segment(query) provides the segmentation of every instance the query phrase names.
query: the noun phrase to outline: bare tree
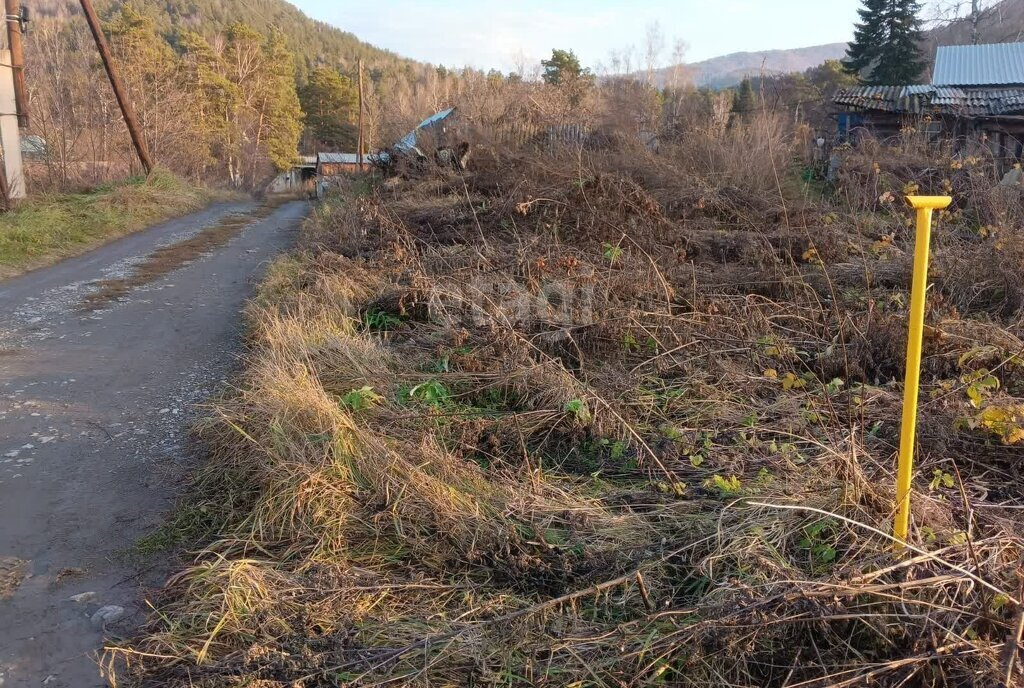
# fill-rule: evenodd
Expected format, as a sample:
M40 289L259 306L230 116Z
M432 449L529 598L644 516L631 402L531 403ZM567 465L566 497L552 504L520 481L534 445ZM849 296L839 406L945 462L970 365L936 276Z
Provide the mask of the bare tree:
M664 35L659 22L655 21L647 25L645 40L645 53L646 83L650 86L654 86L655 72L658 66L665 42Z
M632 75L634 72L635 57L636 51L635 46L631 44L623 49L619 55L621 70L619 73L626 75Z
M678 89L685 85L687 80L687 69L685 63L685 58L689 48L688 44L682 39L677 37L674 41L672 55L672 64L668 78L667 85L673 89Z
M927 5L926 14L926 22L934 28L951 32L950 38L961 41L967 40L974 45L984 42L998 42L1019 39L1024 33L1024 28L1020 24L1021 16L1011 16L1017 6L1012 6L1001 0L934 0Z

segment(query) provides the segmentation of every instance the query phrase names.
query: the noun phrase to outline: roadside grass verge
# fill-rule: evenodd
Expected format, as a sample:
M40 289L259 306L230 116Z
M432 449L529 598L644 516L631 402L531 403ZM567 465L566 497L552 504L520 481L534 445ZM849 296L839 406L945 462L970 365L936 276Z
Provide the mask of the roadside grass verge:
M0 279L58 262L63 259L83 253L111 240L138 231L156 223L197 210L213 200L226 196L222 193L196 187L167 171L158 169L147 178L136 178L123 183L105 185L84 193L43 195L30 198L10 212L0 216Z
M765 182L792 157L782 138L752 150L751 133L735 129L688 149L532 153L480 152L465 177L435 169L321 206L304 230L300 251L275 263L248 310L250 351L234 392L216 401L197 431L211 458L196 479L196 502L211 505L218 531L154 601L155 613L139 638L107 648L107 675L118 685L157 686L856 686L953 686L1014 684L1019 629L1024 485L1015 468L1024 434L1024 347L1019 313L1005 308L1021 263L1013 227L1000 227L1001 259L979 283L952 269L937 278L930 304L911 549L897 556L890 537L906 313L907 212L891 207L871 214L829 201L802 204ZM971 264L996 250L990 237L956 238L971 220L944 215L937 264ZM872 187L888 180L886 171L865 178Z

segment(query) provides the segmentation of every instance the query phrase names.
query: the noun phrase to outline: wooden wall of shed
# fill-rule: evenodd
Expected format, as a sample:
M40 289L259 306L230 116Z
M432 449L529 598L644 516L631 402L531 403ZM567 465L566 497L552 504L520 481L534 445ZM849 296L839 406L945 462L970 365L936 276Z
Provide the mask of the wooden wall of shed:
M356 173L358 170L358 164L340 163L322 163L318 170L318 176L322 177L337 176Z
M978 128L980 141L992 155L996 174L1000 176L1004 175L1024 158L1024 120L1008 119L995 119L978 122Z
M864 124L851 131L853 143L865 133L882 141L898 137L905 126L923 127L934 144L952 141L953 151L961 155L987 155L991 157L994 175L1002 176L1015 165L1024 161L1024 117L979 118L932 115L926 124L922 117L909 117L894 113L878 112L859 112Z

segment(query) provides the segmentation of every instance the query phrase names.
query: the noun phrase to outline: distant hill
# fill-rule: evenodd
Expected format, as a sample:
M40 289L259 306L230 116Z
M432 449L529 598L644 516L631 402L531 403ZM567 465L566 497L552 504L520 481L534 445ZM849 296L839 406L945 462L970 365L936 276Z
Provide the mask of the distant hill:
M241 21L264 33L275 27L283 34L290 48L299 58L300 67L327 64L350 72L359 58L363 59L368 69L400 68L415 65L413 61L361 41L353 34L325 23L311 19L293 5L283 0L130 0L137 10L156 18L159 29L173 42L176 32L186 28L209 36L219 33L235 22ZM29 4L34 18L42 20L67 20L82 15L76 0L36 0ZM127 2L120 0L96 0L97 10L102 17L107 17Z
M716 88L725 88L737 85L745 76L756 76L763 72L770 74L801 72L831 59L843 59L847 45L842 42L796 49L733 53L684 66L694 85ZM1003 0L985 10L978 25L979 42L996 43L1024 41L1024 0ZM966 45L972 42L973 25L968 19L956 19L927 31L923 47L930 66L933 62L937 46L945 45ZM656 71L657 85L664 86L674 69L671 67ZM931 77L929 72L924 75L925 82Z
M818 65L829 59L841 59L845 54L847 43L833 43L823 45L787 50L772 50L756 52L738 52L686 65L687 72L694 84L701 87L724 88L736 85L746 76L756 76L762 73L771 74L801 72ZM663 87L672 72L672 67L660 70L656 74L657 83Z

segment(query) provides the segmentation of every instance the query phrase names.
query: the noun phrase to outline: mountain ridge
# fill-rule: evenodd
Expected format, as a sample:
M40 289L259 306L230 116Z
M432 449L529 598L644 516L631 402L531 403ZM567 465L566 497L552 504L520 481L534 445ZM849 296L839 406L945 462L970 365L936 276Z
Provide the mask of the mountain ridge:
M699 87L723 88L736 85L745 77L759 75L763 72L769 74L800 72L819 65L829 59L839 59L845 55L847 43L842 42L788 49L779 49L736 52L685 65L694 84ZM658 83L663 86L673 68L670 67L659 71L663 78Z
M758 76L763 72L770 74L801 72L819 65L827 59L843 59L848 43L829 43L802 48L739 52L720 56L683 66L692 83L698 87L725 88L735 86L747 76ZM1000 43L1024 40L1024 0L1003 0L984 9L978 27L978 38L981 43ZM927 30L921 46L929 63L929 71L921 78L930 79L930 68L938 46L971 44L974 26L968 18L955 18ZM670 66L655 72L655 84L664 87L678 68Z

